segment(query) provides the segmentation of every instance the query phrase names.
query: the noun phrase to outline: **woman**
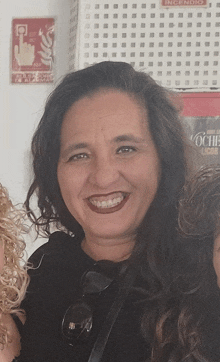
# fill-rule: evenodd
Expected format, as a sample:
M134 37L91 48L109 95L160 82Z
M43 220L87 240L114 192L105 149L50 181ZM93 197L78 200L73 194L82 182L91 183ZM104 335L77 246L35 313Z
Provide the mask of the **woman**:
M24 315L20 309L20 303L24 296L29 278L25 269L21 265L25 245L23 241L19 236L21 229L21 218L16 210L15 212L6 190L0 183L0 343L1 347L0 352L0 361L7 362L15 361L15 357L19 355L20 349L20 338L19 331L20 327L24 321Z
M37 250L30 259L35 269L30 271L31 281L26 300L22 303L27 315L22 342L20 361L40 362L69 361L135 362L140 361L178 361L189 356L206 355L199 347L194 345L187 333L188 323L187 314L180 332L178 325L182 295L178 288L172 285L180 268L175 261L180 249L177 240L177 207L181 189L185 181L186 167L184 136L178 116L178 111L172 101L173 96L144 73L135 71L130 65L122 62L103 62L67 75L50 96L40 123L32 141L34 180L29 190L25 204L35 224L49 235L49 241ZM34 216L30 202L36 191L40 216ZM54 223L66 232L51 233Z

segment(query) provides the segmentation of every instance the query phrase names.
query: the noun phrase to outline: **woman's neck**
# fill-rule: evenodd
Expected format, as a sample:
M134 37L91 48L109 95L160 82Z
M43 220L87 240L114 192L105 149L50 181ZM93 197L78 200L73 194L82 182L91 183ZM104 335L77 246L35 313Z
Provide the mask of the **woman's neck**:
M129 240L131 241L126 240L118 242L118 241L107 240L103 241L84 238L81 245L82 250L95 261L102 260L110 260L115 262L119 262L125 260L129 258L131 254L135 244L135 240Z

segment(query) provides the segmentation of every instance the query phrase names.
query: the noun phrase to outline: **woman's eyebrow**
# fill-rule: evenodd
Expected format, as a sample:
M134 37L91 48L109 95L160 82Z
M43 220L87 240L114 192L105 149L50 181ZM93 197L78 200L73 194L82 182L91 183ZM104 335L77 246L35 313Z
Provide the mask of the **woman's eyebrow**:
M66 158L64 157L68 156L68 154L75 150L76 150L82 149L88 147L88 144L84 142L80 142L82 143L75 143L70 145L62 152L61 153L62 157Z
M131 134L123 134L125 135L120 135L114 138L112 142L115 143L117 143L125 141L131 141L137 143L142 143L147 141L143 138L135 136Z

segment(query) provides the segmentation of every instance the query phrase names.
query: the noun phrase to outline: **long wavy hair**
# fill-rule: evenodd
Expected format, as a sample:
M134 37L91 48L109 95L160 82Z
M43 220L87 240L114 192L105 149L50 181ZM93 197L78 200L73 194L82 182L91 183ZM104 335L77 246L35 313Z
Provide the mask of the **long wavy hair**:
M24 263L23 256L24 258L25 243L21 237L23 216L22 216L21 211L16 210L13 206L9 198L7 190L0 183L0 241L3 245L4 253L4 265L2 270L0 273L0 347L3 348L6 343L10 342L10 337L8 333L7 328L2 321L2 315L21 312L20 309L20 304L24 297L29 279Z
M152 346L151 362L166 361L172 362L183 361L203 362L220 360L220 292L213 264L213 246L215 237L220 234L220 165L203 167L186 182L179 203L179 214L178 218L179 230L179 236L176 240L175 246L171 254L170 265L172 265L171 276L171 281L166 288L156 288L163 292L147 295L145 312L142 321L142 331L147 340L151 340Z
M213 260L214 240L220 232L220 165L212 165L210 166L204 166L187 181L184 187L184 191L179 203L179 215L178 219L180 238L180 250L184 250L187 262L185 266L181 265L182 269L182 279L188 277L188 286L194 284L196 288L192 291L190 297L183 296L186 298L187 314L191 320L189 324L191 333L189 333L190 337L193 342L191 349L193 354L197 356L196 360L220 361L220 291L217 282L217 277L214 269ZM188 272L185 268L189 268ZM187 335L184 339L187 340Z
M179 227L183 234L187 236L195 236L200 238L201 240L209 236L213 239L220 230L220 165L205 166L197 173L193 177L184 187L184 197L180 200L179 217ZM213 245L214 244L209 245L212 251Z
M43 116L33 137L32 144L34 179L29 189L25 203L26 208L32 220L39 229L49 235L51 231L50 225L54 223L65 228L69 232L83 236L82 228L69 212L62 198L57 179L57 166L60 150L60 135L62 123L65 115L74 102L84 97L106 89L114 89L125 92L135 98L147 110L150 130L160 158L161 166L161 178L157 193L137 232L136 244L129 261L135 265L146 284L146 289L142 291L145 296L145 311L141 325L144 336L152 342L152 361L158 362L167 361L173 362L183 360L189 355L198 362L202 354L199 343L200 332L197 328L197 310L191 306L199 293L200 274L199 268L195 268L196 260L189 242L187 247L178 237L178 204L187 173L186 142L179 115L179 107L177 97L171 92L157 84L148 74L134 70L132 66L126 63L108 61L99 63L84 69L69 74L65 77L48 98ZM31 208L31 197L36 193L37 195L39 213L36 217Z

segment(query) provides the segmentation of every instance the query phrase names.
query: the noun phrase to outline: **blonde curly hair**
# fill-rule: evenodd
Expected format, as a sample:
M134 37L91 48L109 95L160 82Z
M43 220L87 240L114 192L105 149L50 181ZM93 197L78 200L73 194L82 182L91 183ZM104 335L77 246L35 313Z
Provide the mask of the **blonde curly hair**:
M23 260L24 254L25 244L21 236L23 221L23 217L21 211L16 210L9 198L7 190L0 184L0 242L3 246L4 250L4 265L2 270L0 273L0 348L4 348L4 345L11 341L8 333L7 328L2 321L3 314L14 313L18 313L22 311L19 309L21 301L24 297L29 280L26 267Z

